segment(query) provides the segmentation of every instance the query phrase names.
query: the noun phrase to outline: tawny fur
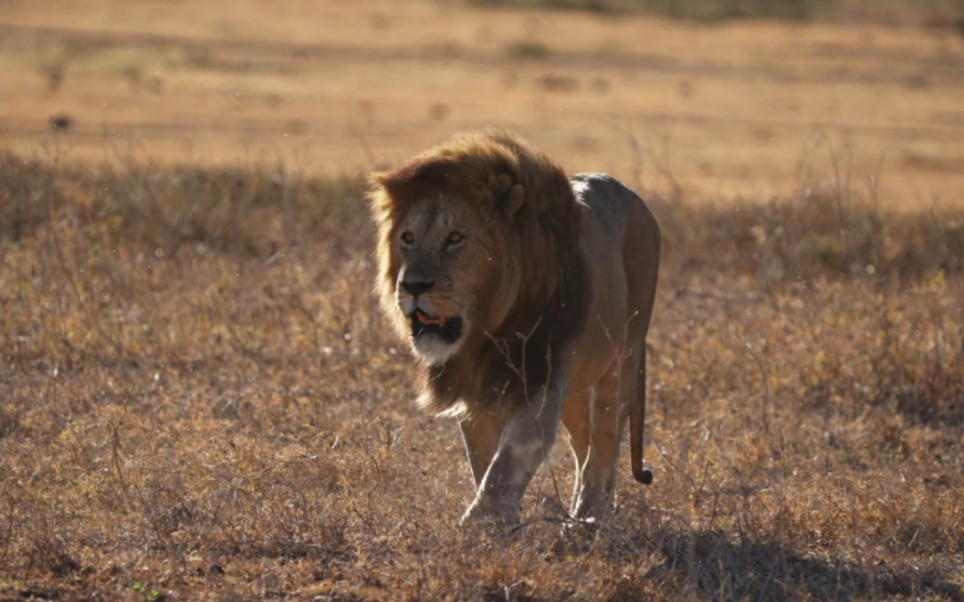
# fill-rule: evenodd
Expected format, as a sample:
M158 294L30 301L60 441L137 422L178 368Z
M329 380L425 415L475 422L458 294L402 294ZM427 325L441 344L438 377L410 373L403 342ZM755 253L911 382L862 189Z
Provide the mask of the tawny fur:
M413 341L413 350L422 360L422 401L430 410L458 414L477 493L463 520L514 524L525 488L550 448L560 421L566 427L578 470L572 505L573 517L603 519L612 509L620 437L627 418L631 423L633 473L643 483L652 477L642 468L642 441L646 383L645 340L654 303L660 244L659 229L652 214L639 197L608 176L588 174L569 179L557 164L529 144L503 130L491 129L461 135L417 156L390 171L373 176L369 203L379 231L377 286L384 310L401 337ZM427 318L441 324L455 316L466 322L464 332L452 342L424 336L421 303L431 310ZM454 252L443 242L450 228L467 241ZM432 286L413 294L414 275Z

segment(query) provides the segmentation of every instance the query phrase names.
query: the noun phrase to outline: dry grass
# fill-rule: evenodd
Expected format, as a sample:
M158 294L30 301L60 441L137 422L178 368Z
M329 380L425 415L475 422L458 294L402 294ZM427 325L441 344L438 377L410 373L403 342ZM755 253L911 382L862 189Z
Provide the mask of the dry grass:
M409 354L389 336L371 298L370 232L359 180L315 180L283 169L163 170L127 161L120 167L80 170L6 154L0 163L0 598L240 599L268 597L331 600L408 599L621 600L652 599L964 599L964 308L964 214L950 210L892 213L838 185L807 182L785 199L720 208L683 199L653 201L666 233L666 254L651 346L651 400L648 459L657 476L652 488L635 486L625 465L619 472L620 507L613 523L596 541L560 529L570 477L569 459L560 448L535 479L522 512L527 525L506 540L458 530L457 521L470 496L470 481L454 424L413 411Z

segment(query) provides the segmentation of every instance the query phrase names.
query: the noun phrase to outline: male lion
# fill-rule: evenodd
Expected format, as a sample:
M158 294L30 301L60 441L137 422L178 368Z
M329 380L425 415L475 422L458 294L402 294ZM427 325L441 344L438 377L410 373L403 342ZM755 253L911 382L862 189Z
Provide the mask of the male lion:
M636 479L647 484L653 479L642 460L645 401L645 340L654 303L660 247L659 227L643 200L617 181L604 175L585 174L569 179L555 162L520 138L497 128L461 135L373 178L371 209L379 230L379 288L385 312L422 362L422 404L433 410L458 416L477 493L462 522L493 522L504 527L518 523L522 494L553 443L560 419L567 429L578 472L571 508L573 517L601 521L612 511L619 444L627 415L631 423L632 469Z

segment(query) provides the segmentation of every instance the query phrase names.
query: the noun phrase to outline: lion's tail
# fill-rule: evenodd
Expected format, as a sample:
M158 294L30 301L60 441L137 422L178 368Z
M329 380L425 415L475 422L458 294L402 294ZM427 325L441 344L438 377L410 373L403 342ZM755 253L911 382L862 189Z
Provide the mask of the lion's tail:
M646 346L644 341L641 347L637 376L636 391L636 399L632 400L629 413L630 425L631 462L634 478L641 483L648 485L652 483L653 479L652 472L644 467L644 439L646 392Z

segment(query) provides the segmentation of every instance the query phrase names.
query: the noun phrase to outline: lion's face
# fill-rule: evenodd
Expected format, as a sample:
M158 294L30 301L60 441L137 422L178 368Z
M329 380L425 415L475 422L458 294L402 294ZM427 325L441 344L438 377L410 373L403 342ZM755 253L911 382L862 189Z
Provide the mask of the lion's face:
M457 353L467 337L477 328L485 328L486 318L478 312L482 300L489 298L496 262L496 242L481 209L455 198L439 195L416 201L395 228L391 245L397 271L395 275L394 295L397 308L404 319L415 354L429 365L442 365Z

